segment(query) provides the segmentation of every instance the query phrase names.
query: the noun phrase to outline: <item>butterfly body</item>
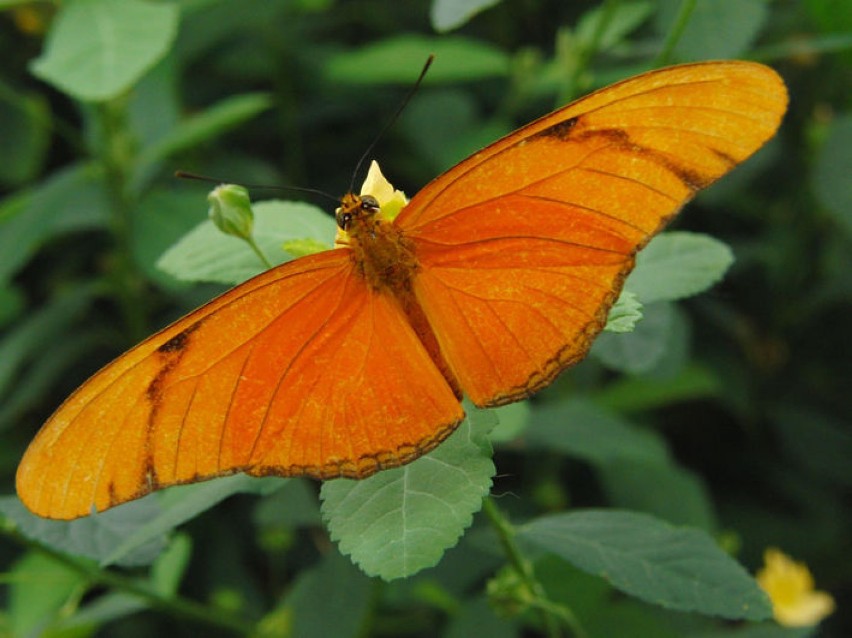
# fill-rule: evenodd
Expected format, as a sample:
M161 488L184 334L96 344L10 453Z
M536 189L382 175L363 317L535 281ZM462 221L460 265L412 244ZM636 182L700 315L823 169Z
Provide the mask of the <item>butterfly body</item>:
M155 334L98 372L61 405L32 442L17 471L17 492L30 510L51 518L73 518L112 507L162 487L241 472L258 475L364 478L382 469L405 464L437 446L464 418L461 395L486 408L525 398L550 383L563 369L581 360L602 328L640 249L701 189L753 154L776 131L788 103L783 81L769 67L747 62L714 62L677 66L634 77L591 94L500 139L428 183L391 222L383 217L373 196L345 195L336 218L343 233L337 248L283 264L244 283Z
M375 293L387 296L390 302L397 304L428 353L430 357L458 399L462 399L462 392L440 350L436 337L413 292L413 280L419 269L413 241L406 237L402 229L381 214L380 206L373 196L350 193L341 197L341 205L336 214L338 226L343 233L336 241L337 246L350 251L350 258L355 271Z
M350 193L341 198L341 206L336 215L339 227L347 234L345 239L338 239L337 244L350 247L353 263L368 285L375 291L382 291L400 298L411 297L411 281L418 269L414 245L404 234L401 229L381 216L378 202L371 196L361 196Z

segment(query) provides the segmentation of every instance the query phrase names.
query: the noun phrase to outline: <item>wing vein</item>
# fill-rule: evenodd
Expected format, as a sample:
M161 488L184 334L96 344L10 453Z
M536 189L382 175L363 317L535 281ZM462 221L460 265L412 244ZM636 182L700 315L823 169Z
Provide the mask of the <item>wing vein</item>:
M289 374L295 363L323 331L328 324L330 319L335 315L342 305L347 286L340 286L341 292L333 309L328 313L328 317L320 324L316 326L307 338L302 343L279 376L270 400L267 404L262 417L247 459L253 459L257 445L268 422L271 408L284 380ZM294 436L298 420L294 418L290 436L291 441ZM299 410L301 414L306 402L302 402ZM320 377L316 377L313 383L317 383ZM275 323L280 320L281 316L277 317ZM312 292L316 291L319 287L318 285ZM352 279L348 277L347 284Z
M454 247L463 246L482 246L495 243L520 240L530 240L588 249L600 252L611 254L624 255L625 253L617 250L570 241L558 238L537 236L537 235L519 235L481 238L461 243L451 243L434 239L418 238L418 243L426 243L438 246Z

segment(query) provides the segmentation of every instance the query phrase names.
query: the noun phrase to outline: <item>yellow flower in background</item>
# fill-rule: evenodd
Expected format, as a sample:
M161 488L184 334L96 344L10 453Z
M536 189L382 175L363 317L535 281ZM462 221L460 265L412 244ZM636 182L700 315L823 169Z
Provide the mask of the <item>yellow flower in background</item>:
M28 35L35 36L39 36L44 35L51 21L56 10L56 8L47 3L33 3L18 7L12 11L12 17L15 24L19 31Z
M815 590L813 578L805 563L796 562L776 548L768 548L764 555L765 566L755 575L757 582L769 596L772 602L775 620L782 625L792 627L810 626L818 623L833 612L835 604L833 599L828 593Z

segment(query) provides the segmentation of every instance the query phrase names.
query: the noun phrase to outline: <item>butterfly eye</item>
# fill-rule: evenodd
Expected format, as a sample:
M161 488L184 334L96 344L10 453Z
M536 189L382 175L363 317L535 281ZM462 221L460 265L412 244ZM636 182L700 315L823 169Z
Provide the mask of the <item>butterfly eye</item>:
M375 213L379 212L380 208L379 203L376 198L370 195L363 195L361 198L361 208L366 211L371 213Z
M338 212L336 216L336 220L338 225L340 229L344 230L348 230L351 223L353 217L352 213L346 212Z

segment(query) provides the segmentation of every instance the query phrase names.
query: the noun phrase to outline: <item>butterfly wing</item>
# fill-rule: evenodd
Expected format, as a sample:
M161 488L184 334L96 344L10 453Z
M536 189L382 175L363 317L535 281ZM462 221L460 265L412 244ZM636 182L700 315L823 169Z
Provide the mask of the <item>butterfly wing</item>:
M50 518L75 518L134 499L162 487L241 472L257 475L332 477L365 477L384 467L397 466L430 449L451 432L464 416L460 405L392 297L372 291L356 273L348 248L310 256L273 269L239 286L161 331L101 370L69 398L43 427L21 461L17 476L18 494L31 511Z
M563 369L581 359L602 327L639 250L693 195L751 155L774 134L786 109L787 95L782 80L768 67L747 62L719 62L677 66L637 76L596 92L519 129L452 168L419 191L395 221L414 241L421 269L414 282L415 294L438 338L442 352L465 392L480 406L497 405L522 398L549 383Z

